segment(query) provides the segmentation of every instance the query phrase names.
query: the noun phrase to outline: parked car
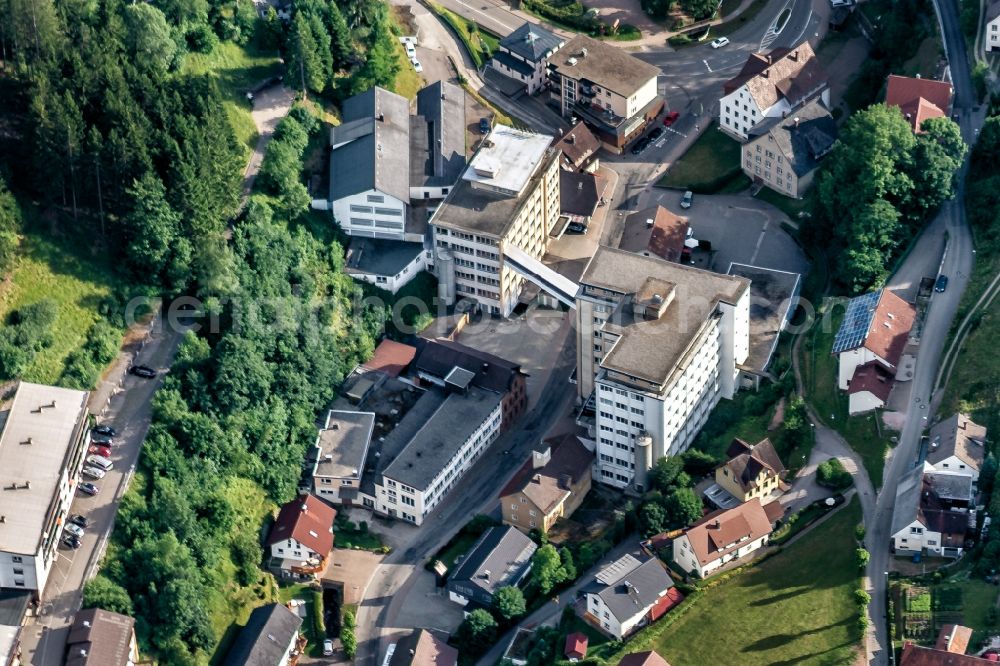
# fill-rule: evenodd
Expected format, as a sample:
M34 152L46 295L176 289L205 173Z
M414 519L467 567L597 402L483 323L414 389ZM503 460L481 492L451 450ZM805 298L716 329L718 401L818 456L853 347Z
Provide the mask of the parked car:
M142 378L154 378L158 375L154 369L144 365L135 365L130 367L129 373Z
M87 528L90 524L90 520L84 516L79 514L72 514L67 518L68 522L72 523L79 526L83 528Z
M110 437L114 437L118 435L116 429L106 424L98 424L93 428L93 432L100 435L104 435Z
M682 197L680 204L681 209L688 209L692 206L693 200L693 191L686 191Z
M635 142L631 151L633 155L638 155L642 153L649 145L651 143L649 139L644 137Z
M718 49L727 45L731 42L728 37L719 37L711 42L711 47L714 49Z
M853 4L853 0L831 0L830 4L832 8L851 6Z
M67 547L75 550L81 547L82 541L77 537L73 535L69 534L62 537L62 543Z
M664 133L664 129L661 127L654 127L650 132L647 138L651 141L655 141L661 137Z
M113 468L113 464L112 460L106 457L91 454L87 456L85 463L90 466L92 466L104 471L107 471Z
M567 227L567 232L573 234L585 234L587 231L587 226L581 223L577 222L571 222Z
M105 471L91 465L83 466L82 472L83 476L93 479L98 480L103 479L105 475Z
M110 458L111 454L111 448L106 445L99 445L91 445L88 450L89 453L100 456L106 458Z
M84 535L84 530L76 524L70 523L66 523L64 526L64 533L73 535L82 538Z
M79 489L86 494L93 496L99 494L99 487L92 483L88 482L80 483Z
M940 275L937 279L934 289L936 293L942 293L946 290L948 283L948 277L944 275Z
M113 443L113 437L95 432L91 434L91 440L93 443L107 446L111 446Z
M491 128L490 120L486 117L482 117L479 121L479 130L481 134L487 134L490 132Z
M415 55L410 56L410 61L413 66L414 70L418 73L422 73L422 66L421 64Z
M669 127L677 121L681 113L677 111L673 111L664 116L663 124L665 127Z
M333 647L333 643L332 639L325 639L323 643L323 656L332 656L334 651Z

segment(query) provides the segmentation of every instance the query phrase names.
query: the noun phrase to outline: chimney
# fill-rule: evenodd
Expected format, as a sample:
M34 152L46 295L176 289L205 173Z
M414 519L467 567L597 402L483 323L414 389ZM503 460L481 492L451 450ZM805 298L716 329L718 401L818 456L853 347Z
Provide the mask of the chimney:
M714 528L716 529L720 529L721 527L721 523L719 519L716 519L714 523Z
M771 54L768 54L766 57L767 62L769 65L772 64L772 58Z
M796 62L798 61L798 50L795 50L788 56L791 61Z
M91 624L89 620L85 620L82 622L83 626L88 628L91 627Z
M379 113L377 117L377 120L380 122L384 122L385 120L385 118L384 113Z
M570 134L567 138L567 143L571 145L575 144L575 135Z
M532 454L532 469L539 469L545 466L551 459L551 448L547 445L543 445L542 449L534 450Z
M799 127L800 121L799 117L795 117L793 121L794 123L794 127L797 128Z
M577 186L578 191L582 191L583 184L582 182L578 182L578 188Z

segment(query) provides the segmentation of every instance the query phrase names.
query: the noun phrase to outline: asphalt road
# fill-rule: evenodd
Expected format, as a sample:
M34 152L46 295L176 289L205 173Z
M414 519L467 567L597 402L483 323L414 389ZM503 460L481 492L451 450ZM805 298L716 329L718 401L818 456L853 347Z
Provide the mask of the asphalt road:
M946 292L933 294L922 335L911 390L911 404L899 441L886 467L884 484L877 501L874 524L869 524L866 544L872 553L867 572L872 590L872 602L869 607L870 618L875 631L870 647L871 664L889 664L891 648L888 643L885 601L892 517L899 478L917 461L919 439L931 416L932 390L950 328L973 267L974 259L973 239L965 217L964 200L964 181L966 166L959 175L956 197L941 208L936 222L944 221L942 232L947 234L948 243L940 271L951 278ZM950 64L955 91L954 112L958 114L963 136L971 145L982 122L982 114L974 108L975 103L965 43L959 27L958 9L955 0L935 0L936 6Z
M81 548L74 551L60 545L59 554L44 591L41 613L35 623L26 627L23 642L24 663L34 666L61 666L70 623L82 604L83 584L95 574L113 528L119 500L127 488L138 460L142 443L149 427L152 413L151 399L163 379L148 380L124 374L120 390L113 395L106 413L99 421L112 425L120 432L112 451L114 466L102 480L94 482L101 490L94 498L78 492L71 508L71 513L79 513L89 518L93 523L86 531ZM180 336L165 330L158 324L134 361L161 370L168 368L176 351ZM113 371L124 372L132 355L125 352Z
M413 535L408 547L398 549L389 555L374 573L365 591L357 613L358 647L355 664L374 664L389 646L384 629L393 627L403 599L416 579L417 569L442 546L475 514L492 512L497 494L510 475L521 465L531 448L567 410L575 394L566 383L575 366L575 326L569 332L556 364L539 401L514 427L495 442L442 503L435 513Z

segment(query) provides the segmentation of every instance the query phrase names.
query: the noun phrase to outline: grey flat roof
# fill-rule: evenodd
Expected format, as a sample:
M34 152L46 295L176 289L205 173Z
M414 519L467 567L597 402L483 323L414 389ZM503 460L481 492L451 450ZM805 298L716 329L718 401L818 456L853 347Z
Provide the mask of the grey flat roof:
M743 277L750 280L750 341L749 354L743 366L761 374L769 364L778 340L779 335L798 301L800 274L744 264L731 263L728 271L729 275Z
M320 450L313 474L317 476L344 478L360 478L373 430L375 415L371 412L361 412L329 410L324 429L319 431L316 444Z
M577 35L549 59L549 66L554 67L559 74L575 80L584 79L627 98L633 95L646 83L660 74L660 69L629 54L620 48L597 40L585 35ZM575 58L575 64L570 64L570 58ZM582 55L585 48L586 56Z
M501 394L470 387L464 395L456 393L449 395L428 418L422 419L412 437L399 454L383 471L382 475L423 491L454 456L469 437L499 405L502 399ZM415 421L421 416L414 413L420 405L421 399L391 434L395 434L406 421Z
M423 243L385 239L367 238L352 236L347 252L345 273L368 274L394 277L413 261L424 250Z
M37 552L52 502L62 481L67 478L65 469L77 429L87 405L88 392L22 382L18 386L0 436L0 493L0 514L6 518L0 525L0 551L32 555ZM5 490L13 484L17 484L18 490ZM23 487L29 481L30 488Z
M621 319L609 318L604 326L621 336L600 363L602 368L641 378L659 384L664 383L701 332L720 302L735 304L751 284L746 278L723 275L666 261L656 257L646 257L623 250L600 246L580 279L583 295L589 285L619 294L619 303L624 303L627 295L639 293L649 278L673 285L675 296L658 319L651 320L629 317L629 307L618 307L616 313L622 315Z
M502 125L495 125L471 160L462 177L478 186L498 189L507 192L509 196L519 196L543 159L553 141L552 136L523 131Z

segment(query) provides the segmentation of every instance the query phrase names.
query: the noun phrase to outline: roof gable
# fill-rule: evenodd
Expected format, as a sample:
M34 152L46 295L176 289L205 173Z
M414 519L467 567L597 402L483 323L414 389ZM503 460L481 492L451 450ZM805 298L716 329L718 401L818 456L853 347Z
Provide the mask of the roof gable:
M284 655L286 650L296 636L303 619L281 604L273 603L254 609L247 623L240 631L224 662L224 666L274 666Z
M334 540L332 528L336 514L335 510L311 494L304 494L282 506L272 528L267 542L269 546L288 539L293 539L314 551L325 556L332 549Z
M848 394L852 395L863 392L871 393L883 403L887 402L893 386L893 377L878 361L871 361L856 368L849 385Z
M498 588L510 584L530 565L530 559L538 547L527 536L512 526L497 526L489 529L483 535L464 556L458 568L448 581L468 582L491 594Z
M563 46L565 42L562 38L541 26L537 24L526 22L500 41L500 45L510 52L516 54L529 61L535 63L543 60Z
M888 289L883 288L854 298L848 303L844 318L835 338L832 352L836 354L864 347L892 366L896 366L905 347L915 316L915 308Z
M920 131L923 121L929 118L947 116L951 107L953 92L952 84L946 82L916 77L907 77L890 74L887 79L886 106L899 107L915 131Z
M772 527L770 520L759 499L756 497L732 509L710 513L685 531L684 537L688 538L693 552L703 566L720 558L745 544L756 540L771 533Z
M550 448L550 460L540 468L535 469L533 456L528 459L500 492L501 499L517 493L522 493L540 510L547 516L570 493L569 484L576 484L589 473L595 454L588 450L575 435L567 434L560 437L547 440L543 444Z
M581 167L587 159L599 150L600 142L583 122L579 121L572 129L561 137L559 141L554 144L555 148L562 152L565 162L575 167Z
M746 493L756 487L756 481L763 471L768 478L781 476L785 469L769 438L765 438L755 445L751 446L739 439L735 439L728 450L737 453L724 464L729 471L731 476Z
M827 85L828 75L819 63L810 44L806 41L790 49L775 49L765 56L758 54L752 54L739 75L725 84L725 89L730 92L734 91L744 85L760 110L769 109L782 99L786 99L790 105L795 106L802 102L813 91Z
M985 448L984 443L987 436L987 429L971 420L968 415L957 413L932 427L929 433L930 447L926 460L935 466L953 455L978 472L985 458Z

